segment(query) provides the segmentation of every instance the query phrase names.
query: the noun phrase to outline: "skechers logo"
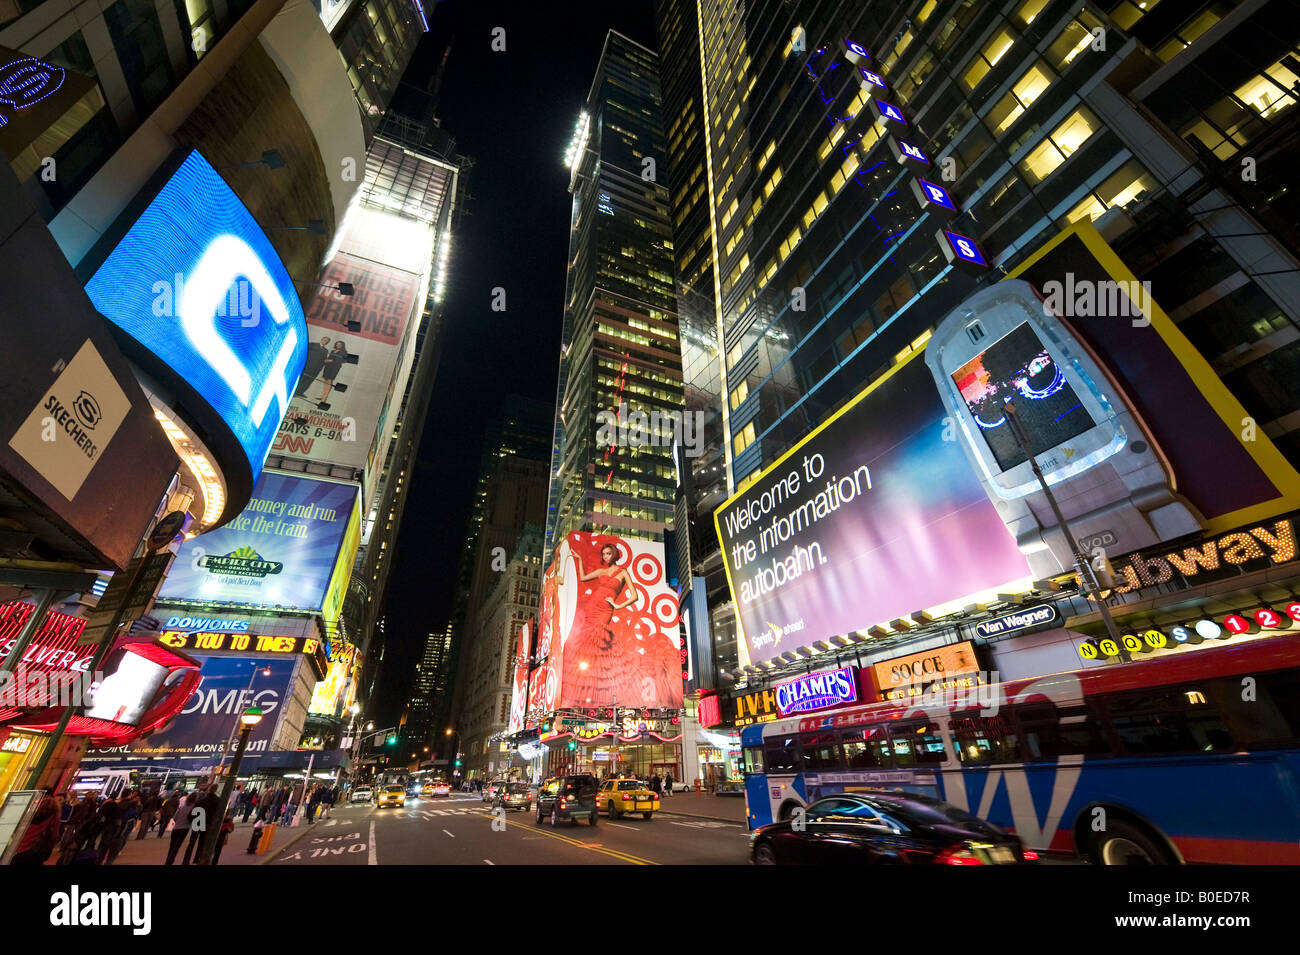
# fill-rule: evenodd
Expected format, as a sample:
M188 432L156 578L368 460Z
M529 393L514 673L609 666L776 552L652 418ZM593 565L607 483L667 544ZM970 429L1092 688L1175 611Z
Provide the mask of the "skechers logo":
M93 430L103 416L99 404L93 396L83 389L73 403L73 408L77 417L85 427Z

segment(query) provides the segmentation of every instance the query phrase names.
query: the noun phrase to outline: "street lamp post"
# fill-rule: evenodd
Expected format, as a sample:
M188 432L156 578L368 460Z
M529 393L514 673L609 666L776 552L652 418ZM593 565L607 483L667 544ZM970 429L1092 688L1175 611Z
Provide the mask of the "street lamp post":
M243 723L242 713L240 718L232 727L214 775L221 776L226 758L235 739L237 733L241 731ZM239 702L246 698L251 697L251 693L255 679L260 670L266 676L270 676L271 667L269 665L262 671L260 663L254 662L249 682L244 693Z
M234 783L253 728L261 721L263 714L259 707L251 706L240 717L241 726L238 746L233 760L230 774L225 779L219 799L216 820L204 819L207 827L202 837L196 864L203 865L213 864L212 860L225 818L226 810Z
M1051 489L1046 480L1030 447L1029 442L1017 413L1015 401L1008 401L1004 405L1008 427L1021 452L1026 456L1057 521L1059 528L1064 535L1074 557L1076 567L1085 590L1095 594L1099 611L1109 636L1118 646L1122 646L1118 632L1093 571L1092 565L1076 543L1075 539Z

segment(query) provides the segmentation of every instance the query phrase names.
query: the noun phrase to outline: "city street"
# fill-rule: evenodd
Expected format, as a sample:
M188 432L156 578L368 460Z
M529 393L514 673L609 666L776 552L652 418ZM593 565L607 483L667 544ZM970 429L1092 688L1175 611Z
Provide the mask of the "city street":
M337 807L331 819L318 822L270 864L275 865L414 865L418 864L489 865L747 865L747 832L741 824L688 816L659 813L649 821L625 818L613 823L603 815L594 829L585 822L553 828L548 823L537 825L535 811L507 813L505 831L493 831L490 809L475 796L453 796L448 799L412 799L401 809L380 809L367 805Z

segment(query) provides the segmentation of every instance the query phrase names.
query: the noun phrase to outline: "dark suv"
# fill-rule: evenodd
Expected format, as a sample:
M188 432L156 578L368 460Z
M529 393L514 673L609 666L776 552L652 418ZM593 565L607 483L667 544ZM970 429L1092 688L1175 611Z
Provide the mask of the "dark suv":
M549 816L552 827L565 820L575 824L581 818L585 817L593 827L597 824L597 794L599 787L598 779L590 774L578 774L546 780L538 791L536 822L540 823Z

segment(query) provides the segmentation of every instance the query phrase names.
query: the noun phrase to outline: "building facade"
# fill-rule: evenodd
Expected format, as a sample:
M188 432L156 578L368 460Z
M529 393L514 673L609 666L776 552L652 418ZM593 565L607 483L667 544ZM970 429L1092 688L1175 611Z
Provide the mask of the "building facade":
M1296 29L1284 4L1076 4L1038 0L991 4L971 0L827 4L706 2L656 4L666 91L681 116L698 107L698 136L669 129L679 321L707 330L709 308L687 304L709 272L696 247L712 257L714 337L700 352L717 356L708 372L687 362L689 381L721 396L723 497L742 491L861 392L924 352L937 323L978 290L1029 266L1064 231L1090 221L1247 412L1244 428L1259 427L1294 466L1297 394L1289 385L1300 298L1288 176L1278 158L1295 136ZM951 626L903 621L887 638L866 633L875 620L863 620L848 656L828 645L769 674L746 668L730 594L707 587L712 667L738 698L760 694L794 669L880 659L955 639ZM684 488L680 505L702 538L713 532L711 484ZM936 227L970 239L985 267L973 269L944 252ZM913 190L917 175L942 188L953 208L939 210ZM1088 633L1101 624L1084 601L1068 632ZM691 554L691 579L710 579L708 547Z
M572 211L563 331L555 416L555 443L547 517L547 559L563 535L579 529L661 541L674 513L673 421L681 422L681 359L673 285L672 232L666 169L658 58L653 52L611 30L570 151Z

